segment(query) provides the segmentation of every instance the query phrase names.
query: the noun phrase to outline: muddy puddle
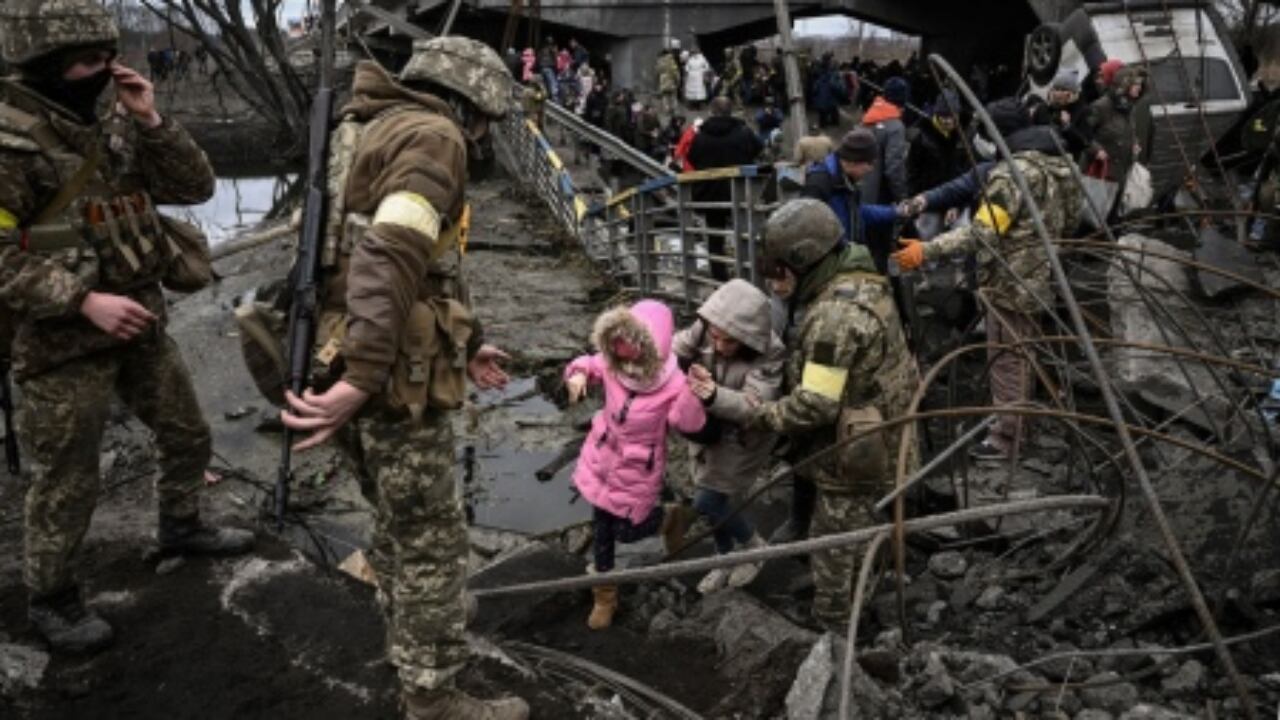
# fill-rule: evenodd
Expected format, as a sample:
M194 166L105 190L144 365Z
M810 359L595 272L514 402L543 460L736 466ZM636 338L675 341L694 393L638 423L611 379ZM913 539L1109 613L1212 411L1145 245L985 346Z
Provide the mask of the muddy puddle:
M194 223L203 229L213 247L241 233L250 230L263 221L277 216L295 185L298 177L295 173L278 176L219 176L216 181L215 194L208 202L197 206L181 207L167 206L162 209L166 212Z
M565 451L566 445L577 435L570 414L563 412L538 390L535 378L514 379L504 390L479 393L475 405L464 422L467 426L459 438L458 475L463 481L469 522L474 525L533 534L549 532L590 518L590 505L576 496L570 481L575 453ZM538 474L541 469L545 474L541 479Z

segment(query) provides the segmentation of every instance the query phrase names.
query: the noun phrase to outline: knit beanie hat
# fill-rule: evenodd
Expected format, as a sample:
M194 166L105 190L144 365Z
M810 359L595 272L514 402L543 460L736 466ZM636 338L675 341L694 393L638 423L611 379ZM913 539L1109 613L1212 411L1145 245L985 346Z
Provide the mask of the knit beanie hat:
M836 154L839 159L851 162L874 162L877 155L877 144L874 134L866 128L860 127L852 130L843 137L837 150Z
M1116 74L1124 65L1123 61L1113 59L1105 62L1100 66L1098 72L1104 86L1109 88L1112 84Z
M891 103L899 107L903 107L909 102L910 94L910 89L908 83L901 77L896 76L891 78L885 83L884 90L884 97Z

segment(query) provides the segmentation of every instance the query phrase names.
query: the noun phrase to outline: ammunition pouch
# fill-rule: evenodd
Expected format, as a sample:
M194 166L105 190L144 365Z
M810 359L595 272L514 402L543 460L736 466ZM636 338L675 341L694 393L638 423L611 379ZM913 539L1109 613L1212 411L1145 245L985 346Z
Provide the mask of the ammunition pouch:
M826 488L836 492L857 494L865 496L882 494L891 485L888 434L886 430L859 435L883 423L883 415L875 405L855 408L842 408L837 423L836 441L839 445L836 457L836 480L838 487Z
M456 409L462 406L466 396L467 344L472 334L473 318L469 308L454 300L435 298L415 303L411 310L386 393L387 406L394 412L406 412L417 420L426 409Z
M213 280L212 261L208 241L202 230L193 224L168 216L159 214L160 223L165 233L165 240L170 257L165 273L161 281L164 287L175 292L192 293L207 287Z
M420 419L427 410L447 410L460 408L466 399L467 346L473 330L473 316L469 308L455 299L434 298L415 302L407 316L401 342L381 401L382 409L392 414ZM330 379L341 375L341 354L346 332L347 318L337 311L321 315L317 333L317 349L313 365L315 371Z

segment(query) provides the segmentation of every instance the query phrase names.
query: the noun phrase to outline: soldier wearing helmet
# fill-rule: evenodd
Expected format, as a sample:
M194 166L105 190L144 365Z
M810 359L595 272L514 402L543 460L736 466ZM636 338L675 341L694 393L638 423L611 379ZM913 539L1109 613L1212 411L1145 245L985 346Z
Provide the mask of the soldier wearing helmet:
M215 180L206 156L182 128L157 112L151 83L116 60L118 31L99 2L92 0L11 0L0 6L0 56L16 74L0 81L0 314L14 332L2 340L22 395L18 415L30 483L25 502L25 581L30 593L29 619L55 650L86 652L104 647L114 637L112 627L84 606L70 568L95 508L99 484L99 446L114 395L154 432L161 470L156 484L162 552L244 552L253 545L251 532L201 524L197 496L210 455L210 435L178 347L165 332L165 302L160 284L169 284L180 253L169 224L156 213L157 204L195 204L210 198ZM116 111L103 121L98 117L99 99L113 83Z
M481 325L471 312L460 268L469 217L465 194L468 160L485 144L489 121L506 115L513 80L497 53L481 43L459 36L415 42L414 54L397 81L373 61L356 66L351 100L342 110L343 120L332 135L329 173L331 198L321 319L316 358L323 379L301 397L287 395L291 413L281 415L288 427L313 433L297 447L312 447L338 434L355 461L378 513L373 549L370 554L386 612L389 660L397 669L407 718L525 719L529 707L521 700L480 701L454 688L453 678L467 660L464 589L468 552L464 511L454 472L454 439L449 411L463 405L467 375L480 389L502 386L508 378L497 362L507 356L484 342Z
M789 353L782 399L758 406L750 424L791 437L790 457L795 463L832 448L840 440L905 413L917 381L916 367L909 353L887 277L878 274L866 246L840 244L844 229L832 210L817 199L799 199L784 205L767 218L762 266L772 292L786 307L789 329L786 342ZM866 508L892 486L901 426L844 445L798 472L790 537L805 534L811 513L814 536L844 532L874 522ZM857 548L848 547L814 553L812 560L815 584L814 617L834 629L847 624Z

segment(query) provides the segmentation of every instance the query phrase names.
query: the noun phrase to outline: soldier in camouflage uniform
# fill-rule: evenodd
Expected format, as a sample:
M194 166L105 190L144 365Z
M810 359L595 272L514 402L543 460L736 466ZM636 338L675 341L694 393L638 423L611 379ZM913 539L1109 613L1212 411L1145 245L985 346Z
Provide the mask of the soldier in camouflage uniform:
M678 108L677 94L680 83L680 68L676 59L674 50L664 50L659 55L656 62L655 69L658 85L659 105L663 114L669 117L675 114Z
M1032 395L1032 379L1029 365L1019 352L1000 352L994 345L1034 339L1040 335L1040 316L1054 303L1047 253L1033 223L1029 205L1015 183L1010 165L1003 161L990 171L971 225L949 231L924 244L917 240L903 240L905 247L894 255L902 269L910 271L928 260L971 254L977 255L979 291L992 312L987 318L989 381L993 406L1024 404ZM1059 155L1058 145L1044 135L1055 131L1047 127L1030 127L1026 113L1012 100L1000 100L989 106L989 113L1013 152L1013 161L1025 177L1051 237L1058 238L1075 229L1080 199L1079 188L1072 175L1070 158ZM998 460L1007 458L1021 440L1023 428L1019 415L998 415L985 440L971 450L980 459Z
M479 701L454 688L452 679L468 660L464 603L468 542L460 489L454 474L455 446L449 410L461 405L465 391L464 371L481 389L502 386L508 378L496 362L506 356L484 343L480 325L471 314L459 267L467 218L465 187L468 158L487 137L488 121L506 115L511 98L511 76L497 54L479 42L456 36L419 42L398 83L375 63L365 61L356 67L350 104L343 108L344 121L333 135L330 169L332 204L338 215L330 224L323 317L340 317L339 332L323 320L317 360L336 381L329 389L288 396L291 413L281 416L288 427L313 433L297 449L318 445L341 430L378 511L371 559L385 606L389 660L398 670L407 717L416 719L522 720L529 712L523 700Z
M733 47L724 49L725 58L722 81L719 94L730 98L733 102L735 109L739 109L743 106L742 92L743 68Z
M253 545L251 532L203 525L199 520L198 494L210 453L210 436L180 352L165 330L165 300L160 285L178 251L154 211L157 203L195 204L211 197L215 178L204 154L181 127L156 112L151 83L115 61L118 31L100 4L91 0L12 0L0 8L0 54L16 75L0 81L0 300L14 331L11 348L14 375L21 391L18 419L31 479L25 502L25 581L30 592L29 618L56 651L96 651L112 640L112 627L84 606L70 566L88 528L99 490L99 449L113 394L154 432L159 452L159 542L163 552L245 552ZM121 113L102 123L97 115L99 97L113 83Z
M784 398L758 406L751 424L791 437L790 459L795 464L831 447L841 438L905 414L918 381L887 278L878 274L867 249L861 245L841 246L842 226L833 211L819 200L793 200L774 212L766 223L762 268L775 295L786 302L790 317L803 317L788 349ZM818 487L817 508L812 527L814 537L843 532L874 523L868 507L892 486L901 426L845 445L799 472ZM852 583L860 550L852 546L814 553L815 618L829 627L847 626Z

